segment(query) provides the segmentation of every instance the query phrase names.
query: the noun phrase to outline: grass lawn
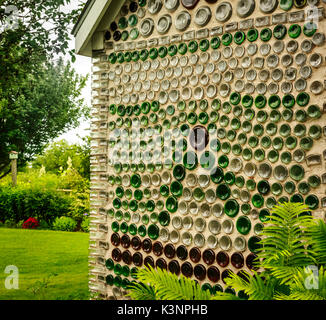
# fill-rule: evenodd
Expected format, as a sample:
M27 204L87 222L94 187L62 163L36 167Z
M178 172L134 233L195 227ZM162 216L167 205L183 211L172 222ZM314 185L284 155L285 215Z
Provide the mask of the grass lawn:
M0 300L52 299L88 299L88 246L89 234L83 233L59 232L53 231L33 230L11 229L0 228ZM19 270L19 290L13 289L9 290L5 288L5 278L9 275L4 273L5 269L9 265L15 265ZM48 277L52 274L58 274L54 276Z

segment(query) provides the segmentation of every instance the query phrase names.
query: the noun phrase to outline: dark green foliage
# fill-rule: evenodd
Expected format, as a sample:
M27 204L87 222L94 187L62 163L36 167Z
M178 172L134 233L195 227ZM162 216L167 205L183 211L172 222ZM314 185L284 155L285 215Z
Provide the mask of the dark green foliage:
M64 215L68 215L73 201L73 199L58 192L42 190L35 190L28 188L18 188L14 189L9 187L0 187L0 220L3 221L10 220L17 223L21 220L26 220L30 217L34 217L40 221L42 220L51 225L56 218Z

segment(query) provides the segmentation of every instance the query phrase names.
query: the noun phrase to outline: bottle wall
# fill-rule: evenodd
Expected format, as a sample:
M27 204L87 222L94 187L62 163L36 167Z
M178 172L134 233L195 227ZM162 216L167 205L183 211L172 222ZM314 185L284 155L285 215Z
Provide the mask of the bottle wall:
M197 280L206 290L227 290L223 280L231 272L251 271L263 225L275 204L289 201L306 203L312 215L324 218L326 176L325 171L326 152L324 115L325 105L325 41L324 2L299 0L273 1L231 1L227 2L184 0L126 1L115 20L103 31L104 51L93 53L92 87L92 123L91 192L92 220L90 250L90 290L105 299L124 299L128 283L135 280L135 270L146 265L162 268Z

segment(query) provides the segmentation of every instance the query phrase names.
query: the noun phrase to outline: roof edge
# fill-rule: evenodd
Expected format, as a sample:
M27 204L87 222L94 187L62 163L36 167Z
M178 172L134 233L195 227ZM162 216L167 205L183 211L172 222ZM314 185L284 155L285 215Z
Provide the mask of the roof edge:
M75 36L78 32L81 26L86 18L86 17L94 4L96 0L88 0L83 9L79 17L72 30L71 34L72 34Z

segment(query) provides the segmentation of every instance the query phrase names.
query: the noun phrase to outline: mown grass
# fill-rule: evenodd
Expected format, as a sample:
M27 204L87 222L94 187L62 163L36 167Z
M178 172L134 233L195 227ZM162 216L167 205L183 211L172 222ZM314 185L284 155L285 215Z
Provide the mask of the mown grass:
M60 232L54 231L12 229L0 228L0 300L35 300L39 299L54 300L89 299L88 286L88 247L89 235L85 233ZM8 274L5 274L5 268L10 265L15 265L19 271L19 290L13 289L9 290L5 288L5 280Z

